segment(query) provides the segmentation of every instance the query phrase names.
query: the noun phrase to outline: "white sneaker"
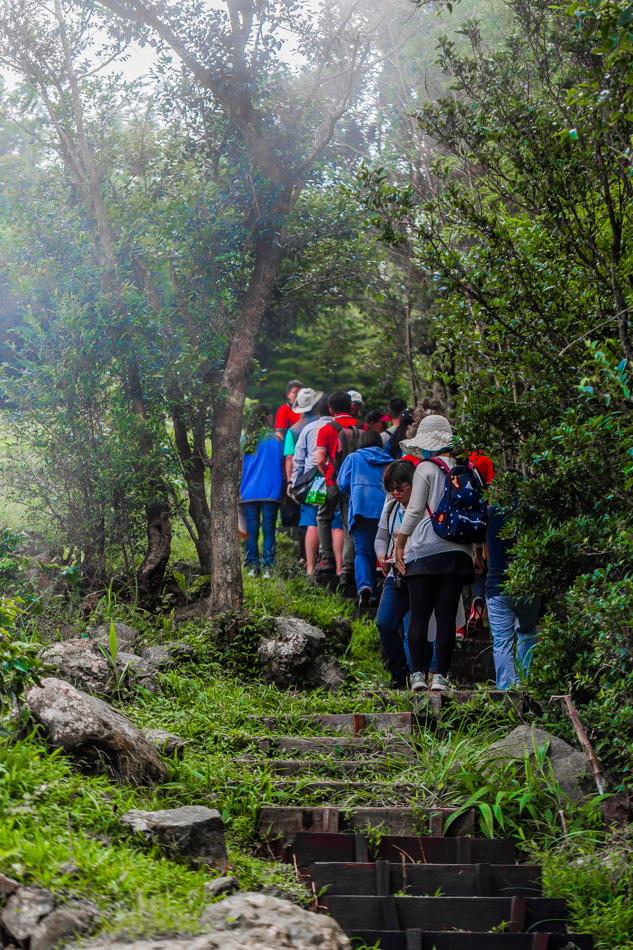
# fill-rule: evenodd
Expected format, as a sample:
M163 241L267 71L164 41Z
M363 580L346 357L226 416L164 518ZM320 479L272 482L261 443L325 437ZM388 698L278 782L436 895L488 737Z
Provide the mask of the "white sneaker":
M420 672L416 673L413 673L411 677L411 690L414 692L421 691L427 688L427 686L424 674Z
M269 571L264 571L262 574L262 578L266 579L270 579L272 575L271 574Z
M430 688L433 691L445 691L451 688L448 680L438 673L434 674Z

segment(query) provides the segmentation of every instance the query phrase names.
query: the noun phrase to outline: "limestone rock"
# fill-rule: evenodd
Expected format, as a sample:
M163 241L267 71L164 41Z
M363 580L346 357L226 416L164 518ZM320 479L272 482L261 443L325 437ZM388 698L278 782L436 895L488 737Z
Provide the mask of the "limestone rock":
M145 660L141 657L130 653L123 652L117 653L116 660L116 664L117 672L121 675L125 669L139 685L154 692L158 689L158 683L154 668Z
M193 859L197 859L197 863L222 864L227 860L223 823L219 811L201 806L184 806L179 808L150 811L135 809L128 812L121 817L121 822L129 827L133 832L142 834L148 841L157 840L168 852Z
M489 746L486 753L488 758L523 761L526 751L531 759L535 760L535 750L547 744L547 760L551 766L552 775L563 791L570 799L577 801L595 792L595 786L592 779L589 764L584 753L557 737L551 735L544 730L526 725L520 725L507 736Z
M59 678L43 678L41 687L32 687L25 697L34 720L43 726L52 745L74 755L89 767L100 770L105 769L119 778L135 783L164 781L167 771L155 745L127 718L104 701L79 690Z
M196 650L191 645L178 641L171 641L164 645L169 652L171 658L178 662L192 661L196 656Z
M261 640L257 651L258 659L263 679L269 684L273 684L280 688L286 688L297 683L318 654L322 652L325 644L325 634L317 628L297 618L279 617L274 620L278 638Z
M132 652L134 648L138 634L136 629L124 623L114 623L114 627L117 639L117 650L128 650ZM88 636L90 639L102 641L108 650L109 646L110 628L110 623L108 622L99 626L88 629Z
M155 729L143 730L145 736L151 741L155 743L161 753L167 756L171 756L175 755L179 758L183 758L186 740L179 736L171 733L163 729L157 728Z
M141 655L142 659L150 666L156 669L163 671L170 670L175 668L175 662L171 657L170 652L165 646L155 645L146 647L142 650Z
M351 643L352 635L352 624L350 618L339 616L335 616L324 629L326 634L326 646L328 650L337 655L343 655Z
M0 895L7 896L16 892L20 886L18 882L0 873Z
M347 950L350 946L349 941L337 922L326 916L309 912L288 901L262 894L249 892L231 896L209 906L202 915L201 925L209 927L211 936L222 934L227 941L217 946L231 947L230 939L239 936L240 942L235 942L234 947L252 947L307 948L318 947L322 950Z
M345 683L346 675L336 657L327 655L325 656L317 657L307 669L305 673L305 678L308 682L317 687L321 687L333 691L338 689Z
M96 907L86 901L76 901L55 909L40 921L31 933L30 950L51 950L64 938L88 934L93 928L98 919L99 915Z
M239 889L239 882L237 876L221 876L209 881L205 882L204 887L206 897L214 897L225 896Z
M44 663L56 666L59 677L71 683L78 688L87 692L107 695L112 692L113 686L112 667L97 644L85 638L57 642L46 648L41 657Z
M42 918L54 911L54 901L52 893L48 889L26 886L17 889L8 899L0 915L0 919L4 928L8 931L13 938L19 941L24 941L31 936Z

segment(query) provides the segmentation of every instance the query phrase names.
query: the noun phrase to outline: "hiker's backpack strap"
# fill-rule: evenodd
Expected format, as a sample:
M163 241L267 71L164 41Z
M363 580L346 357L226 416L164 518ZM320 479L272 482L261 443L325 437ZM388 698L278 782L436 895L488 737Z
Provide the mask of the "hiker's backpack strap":
M452 470L450 466L442 459L439 457L433 456L426 460L435 464L443 470L445 474L450 474Z

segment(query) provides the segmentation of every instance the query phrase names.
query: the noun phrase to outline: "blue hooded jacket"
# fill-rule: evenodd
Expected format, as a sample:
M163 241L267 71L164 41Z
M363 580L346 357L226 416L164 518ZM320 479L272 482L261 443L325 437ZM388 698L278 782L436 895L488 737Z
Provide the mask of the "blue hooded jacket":
M348 517L350 529L356 516L379 519L381 514L386 494L382 485L382 481L385 468L394 461L392 456L380 448L372 446L359 449L346 457L341 466L337 479L339 489L350 496Z
M271 435L265 437L259 442L255 454L244 454L240 496L241 502L258 501L280 501L283 487L283 479L282 460L283 444Z

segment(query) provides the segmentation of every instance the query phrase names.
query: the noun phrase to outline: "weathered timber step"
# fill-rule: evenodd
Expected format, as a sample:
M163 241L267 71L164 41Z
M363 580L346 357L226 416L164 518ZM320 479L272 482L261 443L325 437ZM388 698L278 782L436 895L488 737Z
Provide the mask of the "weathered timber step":
M397 757L415 758L416 754L412 739L405 736L387 737L378 737L374 740L351 737L318 737L309 739L301 737L272 737L259 740L258 745L260 751L265 752L272 750L287 754L305 754L315 752L329 755L347 752L354 754L359 754L377 751Z
M480 863L515 866L515 845L511 839L480 839L463 836L453 837L431 837L382 834L378 837L371 838L364 834L309 832L301 831L291 835L289 839L283 843L281 855L285 861L301 868L315 862L337 862L367 864L370 858L384 859L397 864L402 862L435 865L468 865ZM447 830L452 834L455 823Z
M407 930L412 928L436 931L461 930L482 933L502 928L508 933L535 932L566 933L567 906L564 900L539 897L509 897L387 897L346 895L319 898L319 906L336 920L346 932L354 931L362 920L364 930Z
M246 758L232 760L235 765L256 768L266 769L277 775L308 775L322 771L335 771L353 774L362 771L372 772L375 774L388 775L394 772L395 764L381 759L337 759L333 758L317 760ZM410 767L410 761L404 761L404 767ZM350 787L348 783L341 783L344 788Z
M428 833L436 837L443 836L445 821L459 809L451 808L398 806L390 807L356 807L341 809L329 807L265 806L261 810L259 836L265 839L273 839L308 831L315 833L335 833L339 831L355 831L362 832L368 828L379 828L383 834L413 836ZM448 830L451 836L474 835L474 810L470 810L453 821Z
M435 896L439 891L442 896L491 897L533 897L541 895L541 870L538 866L518 865L495 865L480 863L467 865L449 864L402 864L382 859L368 864L327 862L313 862L308 866L307 873L319 896L352 895L387 896L403 891L408 896Z
M405 931L374 931L360 930L350 931L349 935L354 948L360 944L381 950L573 950L593 950L593 938L585 934L550 934L542 932L517 934L501 933L461 933L420 931L420 929L410 929Z
M290 724L294 726L298 725L328 730L357 737L362 733L373 731L383 733L410 734L413 728L417 728L417 719L415 713L409 712L384 712L382 713L335 714L317 714L313 716L304 716L296 718L286 717L266 717L262 720L257 717L250 717L262 723L266 729L273 731L281 727L286 727Z
M289 779L281 779L273 782L273 789L286 795L296 790L297 794L316 796L325 801L331 801L331 796L362 794L366 801L376 800L376 804L390 798L391 807L412 807L412 802L421 791L419 783L396 780L390 782L370 780L334 779L309 775L304 775Z

